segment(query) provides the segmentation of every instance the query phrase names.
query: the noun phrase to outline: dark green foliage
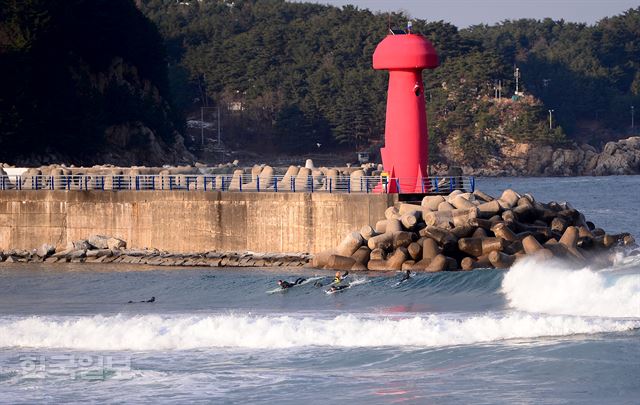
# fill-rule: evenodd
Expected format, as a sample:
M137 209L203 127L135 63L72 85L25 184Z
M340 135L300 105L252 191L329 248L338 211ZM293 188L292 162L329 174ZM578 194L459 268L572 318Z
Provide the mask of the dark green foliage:
M629 106L640 104L640 13L640 6L615 17L605 18L593 26L546 19L542 21L530 20L508 21L495 26L476 26L464 31L466 37L482 42L487 49L495 49L505 62L512 65L516 64L521 67L524 89L542 100L547 107L555 110L559 124L572 134L577 120L599 120L603 126L623 131L629 126Z
M394 27L403 26L408 18L401 13L377 14L348 5L342 8L281 0L126 0L0 0L0 157L27 149L60 150L76 155L100 147L106 128L140 121L159 138L170 143L176 130L184 131L182 113L200 113L200 107L223 106L223 141L232 147L261 151L298 153L336 149L363 150L383 140L387 73L372 70L372 55L378 42L387 34L389 19ZM460 30L449 23L414 20L414 31L423 33L433 42L440 55L441 67L424 73L432 159L452 145L469 160L479 162L495 153L504 139L556 145L570 139L599 143L603 140L579 133L580 124L587 121L600 130L623 136L629 125L630 105L640 106L640 7L590 26L551 20L521 20ZM514 92L513 66L521 68L524 99L509 101ZM494 100L494 85L500 79L503 84L503 101ZM548 109L554 109L553 130L548 127ZM179 108L170 107L172 99ZM134 141L143 146L146 140Z
M171 143L176 129L182 130L181 117L168 105L169 87L163 41L154 25L128 0L2 0L0 4L0 137L0 158L13 160L16 155L37 155L44 152L56 152L77 162L89 161L104 148L105 130L111 126L137 122L152 129L157 138ZM147 144L146 140L136 141L140 145Z
M216 102L241 101L246 108L241 122L228 118L226 134L233 133L233 139L255 140L256 136L271 138L277 142L288 138L292 145L282 145L282 150L301 150L305 142L293 140L295 133L307 132L308 127L322 128L317 136L339 147L361 148L383 138L387 73L371 70L371 58L376 45L386 35L389 18L394 26L403 26L407 18L402 14L376 14L350 6L341 8L280 0L252 0L185 2L141 0L141 9L158 24L166 40L172 62L182 66L196 85L188 103L181 105L185 110L196 109L204 99ZM596 113L602 125L615 129L625 125L617 110L619 104L632 103L631 94L640 90L637 44L640 8L604 21L592 27L564 22L524 20L503 23L493 27L479 26L460 31L453 25L443 22L414 21L414 30L427 36L438 49L442 65L434 71L425 73L432 155L449 139L465 139L489 152L494 146L487 135L500 128L520 132L512 135L521 141L560 142L564 140L564 130L549 132L544 107L524 105L515 108L522 116L510 121L490 107L496 80L503 80L503 97L510 98L513 93L513 68L517 63L523 74L522 87L556 111L557 123L571 134L578 119L592 119ZM296 106L298 119L292 119L292 106ZM301 127L285 131L284 124Z

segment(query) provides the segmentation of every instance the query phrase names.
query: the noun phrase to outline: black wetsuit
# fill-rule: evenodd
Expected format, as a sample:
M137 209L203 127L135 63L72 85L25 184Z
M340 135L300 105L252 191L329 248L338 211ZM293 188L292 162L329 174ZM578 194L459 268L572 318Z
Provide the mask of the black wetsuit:
M403 282L407 280L411 279L410 271L408 269L405 274L401 280L399 281L402 282Z
M331 287L329 291L333 291L333 292L342 290L347 288L351 285L346 284L348 285L335 285Z
M151 298L151 299L143 301L136 302L132 301L128 301L128 304L135 303L154 303L155 301L155 296Z
M300 284L307 280L304 278L298 278L292 283L286 281L282 281L280 284L280 285L283 289L287 289L299 284Z

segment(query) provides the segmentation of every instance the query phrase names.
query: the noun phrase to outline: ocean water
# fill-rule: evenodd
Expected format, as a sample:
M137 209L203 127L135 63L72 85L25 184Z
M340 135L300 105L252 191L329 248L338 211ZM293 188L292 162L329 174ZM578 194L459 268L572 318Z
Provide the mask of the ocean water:
M316 270L216 269L176 269L98 265L63 266L0 264L0 403L124 402L129 403L244 403L465 404L638 404L640 396L640 258L620 255L612 268L572 270L557 262L522 261L511 269L420 274L401 284L396 273L350 275L351 288L331 295L315 283L329 284L333 272ZM625 177L541 179L478 179L479 188L494 195L506 187L533 194L540 200L569 201L597 225L613 232L629 231L638 237L640 176ZM277 279L293 280L301 276L309 281L284 292L275 289ZM154 303L139 303L154 296Z

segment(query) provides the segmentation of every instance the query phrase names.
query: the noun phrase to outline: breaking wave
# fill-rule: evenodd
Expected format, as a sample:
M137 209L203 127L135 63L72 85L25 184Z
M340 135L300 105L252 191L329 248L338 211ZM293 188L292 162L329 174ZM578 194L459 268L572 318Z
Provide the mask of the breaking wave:
M640 318L640 274L637 270L633 271L616 270L606 271L595 271L588 268L570 269L558 262L541 262L531 259L518 262L505 274L502 284L502 290L512 308L519 310L538 313L623 318Z
M452 315L433 315L404 318L343 315L332 318L321 318L277 316L255 316L243 314L226 314L199 316L187 315L169 317L158 315L124 316L92 316L70 318L35 316L0 320L0 347L18 347L119 350L173 350L220 347L269 349L314 346L356 347L401 346L433 347L479 343L511 339L627 331L640 327L640 321L607 319L559 315L541 315L516 312L500 314L470 316L455 319Z

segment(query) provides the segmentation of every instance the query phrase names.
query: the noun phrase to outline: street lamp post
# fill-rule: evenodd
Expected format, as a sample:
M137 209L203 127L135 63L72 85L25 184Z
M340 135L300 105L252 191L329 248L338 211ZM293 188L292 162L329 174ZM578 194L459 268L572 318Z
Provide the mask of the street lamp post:
M516 67L515 70L514 74L515 80L515 94L518 95L519 91L519 80L521 75L518 67Z
M551 131L552 127L552 115L554 111L553 109L550 109L548 110L549 114L549 128Z

